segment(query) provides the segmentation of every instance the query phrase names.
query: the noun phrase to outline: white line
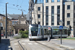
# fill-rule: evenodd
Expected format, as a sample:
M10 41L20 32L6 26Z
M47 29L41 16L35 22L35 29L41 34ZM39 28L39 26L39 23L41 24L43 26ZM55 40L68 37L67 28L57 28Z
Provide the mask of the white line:
M22 45L25 45L25 43L22 43Z
M43 43L41 44L45 44L47 43Z
M32 43L27 43L30 45L32 45Z
M16 45L18 45L18 43L13 44Z
M34 43L36 45L39 43Z

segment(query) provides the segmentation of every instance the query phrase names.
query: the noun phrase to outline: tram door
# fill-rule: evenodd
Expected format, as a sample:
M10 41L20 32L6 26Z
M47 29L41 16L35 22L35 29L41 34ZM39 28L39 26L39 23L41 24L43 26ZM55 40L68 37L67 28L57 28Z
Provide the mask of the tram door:
M41 29L41 34L43 40L44 37L44 33L43 29Z

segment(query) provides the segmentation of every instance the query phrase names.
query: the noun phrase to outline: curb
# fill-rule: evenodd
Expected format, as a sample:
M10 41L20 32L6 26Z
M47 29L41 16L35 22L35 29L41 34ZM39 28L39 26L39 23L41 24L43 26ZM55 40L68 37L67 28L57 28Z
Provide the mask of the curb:
M57 45L61 47L66 48L71 50L75 50L75 48L68 46L64 45L60 44L62 45L55 43Z

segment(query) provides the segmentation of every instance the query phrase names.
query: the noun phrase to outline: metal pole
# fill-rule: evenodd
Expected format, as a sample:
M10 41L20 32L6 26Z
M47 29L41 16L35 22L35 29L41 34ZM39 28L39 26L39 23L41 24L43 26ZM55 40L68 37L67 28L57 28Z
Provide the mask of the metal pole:
M6 25L5 36L7 39L7 2L6 5Z
M0 44L1 42L1 26L0 28Z
M62 29L61 31L61 45L62 43Z
M44 0L42 0L43 8L43 26L44 24Z

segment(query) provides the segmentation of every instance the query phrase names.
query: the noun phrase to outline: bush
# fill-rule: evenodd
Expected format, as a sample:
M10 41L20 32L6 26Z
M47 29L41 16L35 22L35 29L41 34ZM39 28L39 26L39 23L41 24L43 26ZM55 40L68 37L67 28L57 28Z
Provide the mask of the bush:
M21 37L22 38L28 38L28 31L20 31Z

